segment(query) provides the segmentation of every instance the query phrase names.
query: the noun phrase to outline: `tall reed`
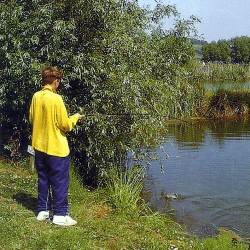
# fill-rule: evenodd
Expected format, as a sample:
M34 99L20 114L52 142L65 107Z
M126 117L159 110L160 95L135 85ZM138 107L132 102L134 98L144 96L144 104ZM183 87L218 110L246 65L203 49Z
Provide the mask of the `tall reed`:
M190 72L190 77L197 78L202 82L212 82L241 81L246 81L250 79L250 72L249 67L248 65L236 64L211 63L206 63L208 64L197 64Z
M106 171L106 184L107 190L109 194L111 204L120 211L124 211L134 213L139 213L138 204L142 205L144 209L140 210L142 211L145 209L147 210L148 208L140 196L141 191L143 187L143 173L146 167L139 165L130 165L132 166L121 167L117 166L113 166L113 167Z
M223 118L230 117L236 115L244 115L249 114L250 110L250 92L249 90L225 89L219 89L211 95L211 97L207 100L208 104L207 104L205 112L205 116L212 118Z

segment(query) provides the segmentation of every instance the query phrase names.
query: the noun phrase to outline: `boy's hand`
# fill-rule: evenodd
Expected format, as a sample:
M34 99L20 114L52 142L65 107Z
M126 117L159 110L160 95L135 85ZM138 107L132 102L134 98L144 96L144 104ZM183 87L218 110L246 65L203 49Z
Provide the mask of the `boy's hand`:
M83 120L85 116L86 115L79 115L78 120Z

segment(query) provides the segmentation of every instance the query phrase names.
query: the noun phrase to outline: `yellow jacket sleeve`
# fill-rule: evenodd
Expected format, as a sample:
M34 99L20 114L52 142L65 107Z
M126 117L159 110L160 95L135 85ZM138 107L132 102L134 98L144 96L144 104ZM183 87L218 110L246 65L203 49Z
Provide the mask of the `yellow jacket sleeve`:
M72 116L68 117L67 112L65 106L61 97L60 96L60 101L58 101L58 105L56 117L57 119L57 124L56 124L58 128L62 131L67 132L71 131L72 129L76 124L78 120L80 115L78 114L76 114Z

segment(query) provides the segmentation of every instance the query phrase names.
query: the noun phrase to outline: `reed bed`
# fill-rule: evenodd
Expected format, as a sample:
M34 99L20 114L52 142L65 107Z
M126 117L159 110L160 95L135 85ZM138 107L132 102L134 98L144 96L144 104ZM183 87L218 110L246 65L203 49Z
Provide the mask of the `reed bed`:
M218 90L207 93L208 96L203 100L203 107L200 107L199 111L199 115L210 118L228 118L233 116L242 115L246 115L250 114L250 90L236 89L218 89Z
M191 77L195 80L199 80L201 82L227 82L246 81L250 79L250 69L249 65L244 64L230 64L218 63L214 63L210 62L212 63L198 63L195 68L194 66L191 70L190 73Z

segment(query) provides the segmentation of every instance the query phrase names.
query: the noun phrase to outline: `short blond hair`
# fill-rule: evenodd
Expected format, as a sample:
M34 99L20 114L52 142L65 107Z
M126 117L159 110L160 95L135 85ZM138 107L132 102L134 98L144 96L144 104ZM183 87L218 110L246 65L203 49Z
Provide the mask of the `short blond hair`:
M51 84L57 79L59 79L59 81L62 77L62 73L55 67L53 67L49 66L51 67L46 67L42 70L41 75L42 73L42 84L44 85Z

